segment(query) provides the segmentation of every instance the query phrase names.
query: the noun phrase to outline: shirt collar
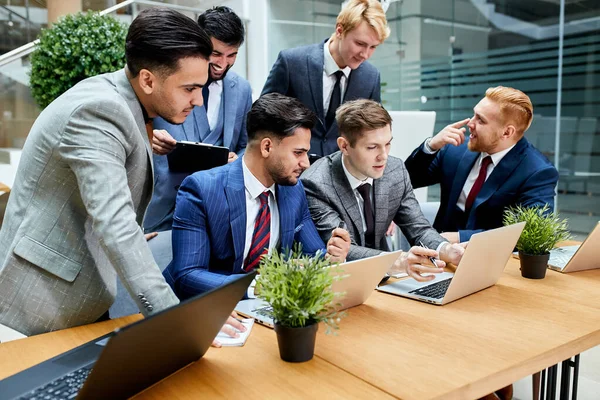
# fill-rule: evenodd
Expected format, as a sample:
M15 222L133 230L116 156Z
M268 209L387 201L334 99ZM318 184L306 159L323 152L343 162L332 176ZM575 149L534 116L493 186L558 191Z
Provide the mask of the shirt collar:
M353 176L347 169L345 165L344 160L345 156L343 154L342 157L342 165L343 169L348 181L349 182L352 189L353 190L355 190L360 186L366 183L370 184L372 187L373 183L373 178L368 177L364 180L360 180Z
M329 50L329 39L324 44L324 70L327 76L330 76L339 70L341 70L346 78L348 78L352 69L348 66L342 69L340 69L335 61L332 56Z
M492 161L493 165L496 166L516 144L515 144L510 147L504 150L495 153L491 155L485 152L482 152L478 160L478 165L481 166L482 161L486 156L490 156Z
M275 195L275 183L268 188L266 187L254 176L245 163L244 156L242 158L242 164L244 181L244 185L246 190L250 195L252 199L256 199L259 195L265 191L269 190L274 197Z

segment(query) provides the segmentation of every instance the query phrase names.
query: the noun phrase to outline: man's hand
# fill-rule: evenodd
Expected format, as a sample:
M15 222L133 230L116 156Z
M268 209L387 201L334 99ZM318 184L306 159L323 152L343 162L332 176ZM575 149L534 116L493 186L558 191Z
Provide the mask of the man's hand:
M176 140L165 130L153 130L152 149L154 154L161 155L165 155L172 151L176 144Z
M445 262L439 259L438 253L434 250L417 246L413 246L408 252L403 252L400 256L394 263L388 274L393 275L404 272L408 274L408 276L420 282L430 281L436 277L433 275L422 275L425 274L434 274L444 272L443 268L446 266ZM437 268L435 267L430 259L431 257L436 258Z
M152 239L158 235L158 232L152 232L144 235L147 242L148 241Z
M230 163L236 160L237 160L238 156L235 152L229 152L228 161L228 163Z
M396 224L392 221L388 228L388 230L386 232L386 236L392 236L395 232Z
M341 263L345 261L349 250L350 244L350 237L349 232L344 229L340 228L333 229L332 235L330 239L327 243L327 257L332 261Z
M460 241L460 237L458 232L444 232L440 234L440 235L449 242L453 244L461 242Z
M449 125L444 128L429 141L429 146L431 150L436 151L442 148L447 144L451 144L455 146L458 146L464 143L465 137L466 128L463 126L468 123L470 119L466 119L454 123Z
M231 337L235 338L239 337L239 332L245 332L246 328L239 319L237 314L234 310L231 315L228 319L225 325L222 327L221 332L225 333ZM222 347L221 343L215 339L211 345L218 348Z
M463 255L468 242L464 242L459 244L452 244L448 243L444 244L440 250L440 258L447 263L451 263L455 265L458 265Z

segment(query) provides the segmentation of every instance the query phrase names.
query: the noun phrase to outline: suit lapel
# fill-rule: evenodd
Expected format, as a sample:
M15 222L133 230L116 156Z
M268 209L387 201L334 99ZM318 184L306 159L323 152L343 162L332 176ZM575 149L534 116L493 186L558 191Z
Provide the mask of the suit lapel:
M446 218L455 214L454 211L461 192L470 172L480 153L469 151L467 147L465 147L465 151L458 164L457 170L455 172L454 179L451 188L449 199L447 206Z
M229 212L231 232L233 240L235 258L234 265L234 272L241 272L246 233L246 204L245 191L241 158L231 164L228 175L228 179L225 185L225 190L228 206L229 204Z
M223 122L224 126L223 131L223 146L231 149L231 143L233 136L233 126L235 122L236 113L238 97L235 94L236 77L232 75L227 75L223 82L223 95L221 104L224 106L223 117Z
M343 102L358 99L364 97L364 88L361 88L362 69L360 65L356 70L352 70L349 76L347 85L343 100Z
M343 207L348 214L356 232L358 232L358 240L356 240L359 245L364 245L365 241L364 236L361 213L354 193L345 175L342 164L342 158L341 153L339 153L333 157L332 164L332 180L334 189L337 193Z
M286 188L276 185L277 205L279 213L280 223L280 240L279 249L292 249L294 236L294 215L293 213L295 209L294 205L289 203L292 199L289 198Z
M320 123L324 124L323 91L323 78L324 58L323 41L322 43L314 45L313 49L307 56L308 81L310 87L315 110Z
M498 165L494 167L493 171L485 182L480 191L473 204L472 210L474 210L481 204L489 199L502 185L512 174L517 167L521 163L524 151L527 146L527 140L523 137L501 160ZM476 212L470 212L469 221L475 216Z
M374 245L379 247L382 237L379 233L386 232L388 227L386 226L389 212L388 210L389 200L388 201L389 186L384 179L385 175L385 171L383 177L379 179L373 181L374 213L375 226L374 228L375 238Z
M180 140L195 141L194 142L200 141L200 137L199 132L196 132L195 129L196 124L195 122L198 118L202 107L194 107L191 115L187 117L182 125L182 130L184 134L184 138L174 138Z

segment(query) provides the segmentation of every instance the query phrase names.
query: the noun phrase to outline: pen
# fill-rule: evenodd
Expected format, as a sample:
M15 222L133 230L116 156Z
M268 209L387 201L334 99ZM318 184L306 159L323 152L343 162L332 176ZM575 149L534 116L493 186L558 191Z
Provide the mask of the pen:
M440 268L439 267L436 262L434 257L428 257L429 259L433 264L436 268ZM426 249L430 249L421 241L419 241L420 246Z
M344 221L342 220L341 219L338 225L338 229L339 228L346 230L347 230L347 227Z

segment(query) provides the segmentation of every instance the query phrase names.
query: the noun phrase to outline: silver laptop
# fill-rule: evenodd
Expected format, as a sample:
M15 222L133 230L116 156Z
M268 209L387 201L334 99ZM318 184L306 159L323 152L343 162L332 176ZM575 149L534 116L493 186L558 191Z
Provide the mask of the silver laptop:
M557 271L566 273L586 270L600 268L600 237L600 222L599 222L581 245L560 247L550 251L549 268Z
M386 273L403 251L396 251L341 264L336 268L339 275L343 276L343 278L334 282L331 289L335 293L344 293L336 302L335 309L338 311L350 308L364 303L373 292L379 282L384 278ZM260 314L260 311L268 309L270 305L262 300L258 299L241 300L235 309L239 314L250 318L254 318L257 323L273 328L273 320Z
M470 240L462 258L454 273L444 272L436 275L434 280L427 282L419 282L411 278L384 285L378 287L379 291L410 298L438 305L443 305L494 285L500 277L525 225L525 222L515 224L479 233L473 235Z

